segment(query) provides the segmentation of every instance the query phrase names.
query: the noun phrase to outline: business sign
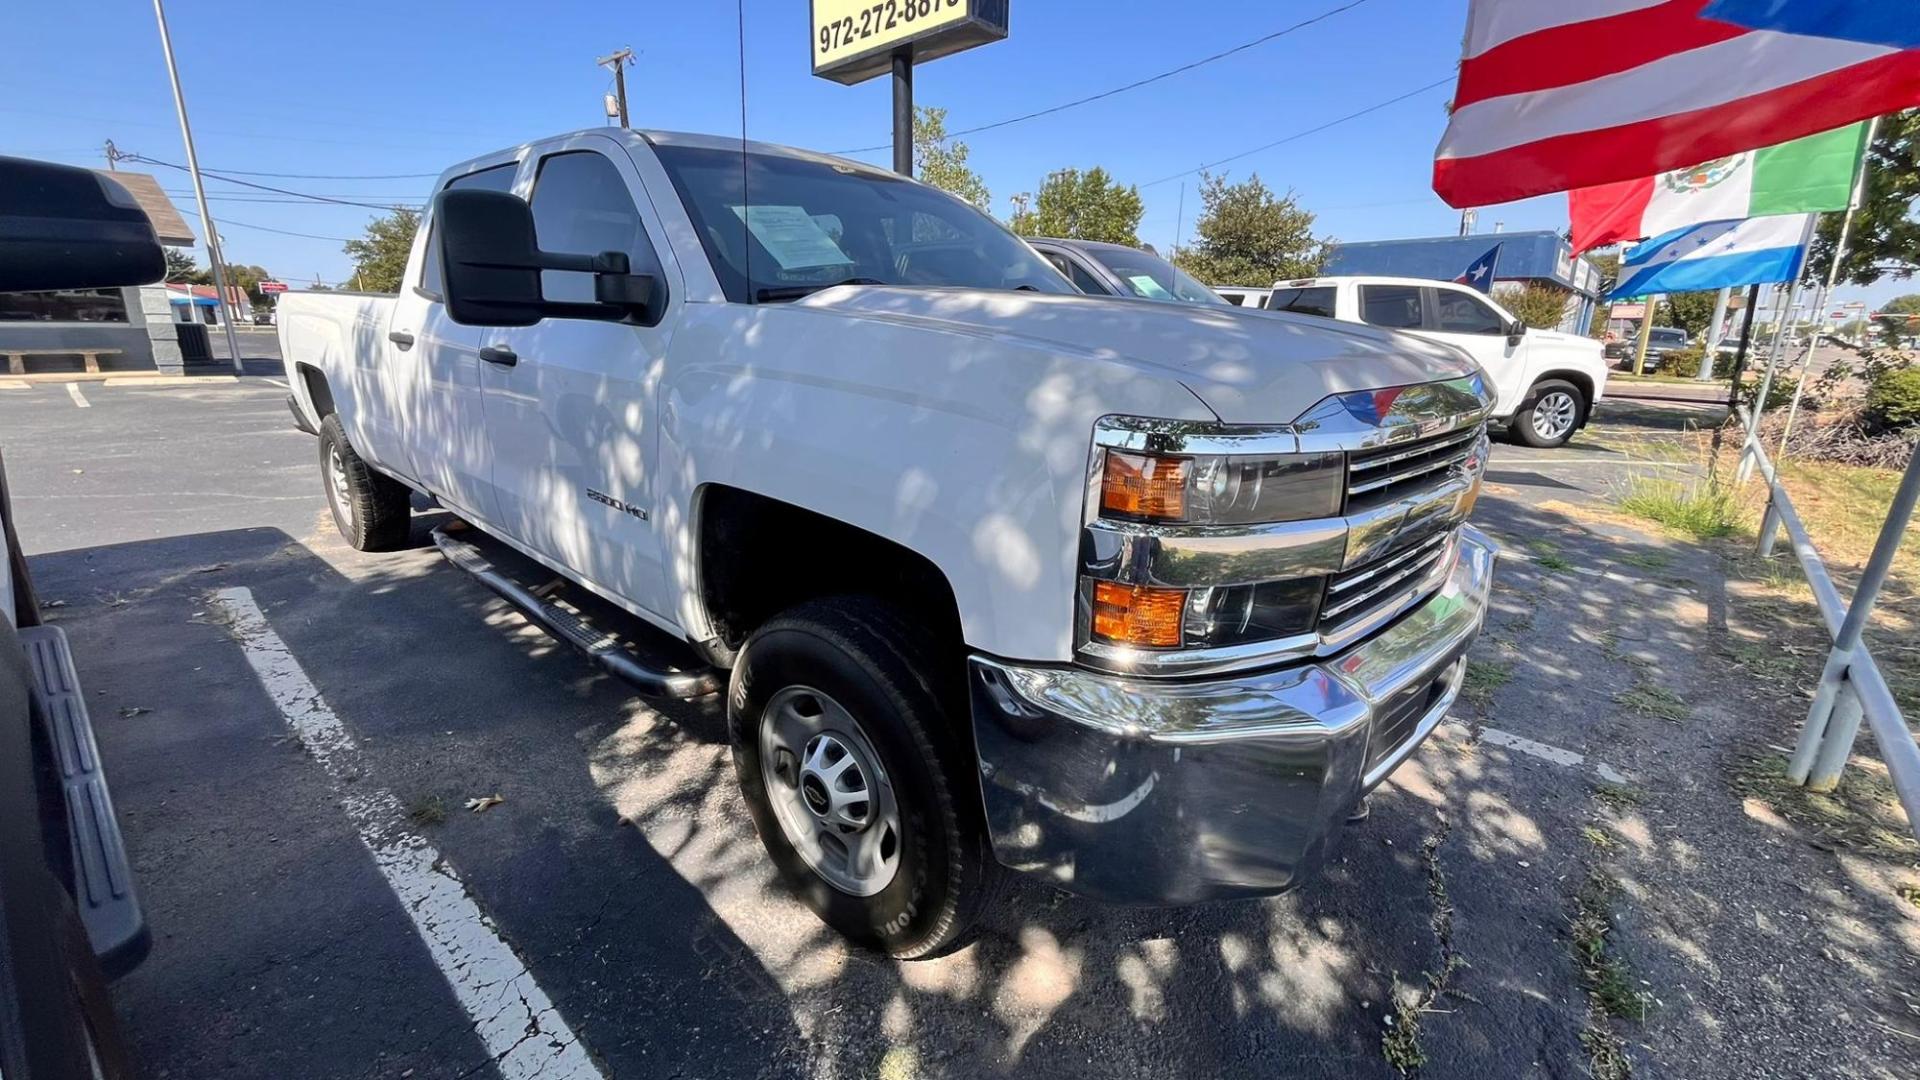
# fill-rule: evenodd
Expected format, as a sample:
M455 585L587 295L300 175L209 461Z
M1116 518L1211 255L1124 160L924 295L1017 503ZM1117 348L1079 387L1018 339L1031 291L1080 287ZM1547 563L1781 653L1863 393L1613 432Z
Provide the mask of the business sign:
M258 290L263 294L274 294L288 292L288 286L283 282L271 280L261 280L258 284Z
M1642 319L1645 315L1645 303L1616 303L1611 306L1610 317L1616 319Z
M894 52L906 49L916 65L1007 37L1009 0L812 0L812 70L815 75L849 85L889 72Z

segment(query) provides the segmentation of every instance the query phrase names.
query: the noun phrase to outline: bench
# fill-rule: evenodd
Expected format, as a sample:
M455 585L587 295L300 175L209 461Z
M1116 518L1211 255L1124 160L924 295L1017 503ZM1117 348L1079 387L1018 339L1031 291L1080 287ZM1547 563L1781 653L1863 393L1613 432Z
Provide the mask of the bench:
M123 350L108 348L72 348L16 349L0 348L0 353L7 357L9 375L26 375L25 358L33 357L81 355L85 372L95 374L100 372L98 357L103 356L119 356Z

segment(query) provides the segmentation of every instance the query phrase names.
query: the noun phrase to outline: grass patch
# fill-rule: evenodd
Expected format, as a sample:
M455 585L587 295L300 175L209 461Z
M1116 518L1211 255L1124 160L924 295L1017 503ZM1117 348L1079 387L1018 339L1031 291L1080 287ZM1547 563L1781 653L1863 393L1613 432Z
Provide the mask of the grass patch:
M1896 888L1896 895L1901 899L1920 908L1920 886L1903 885Z
M1443 997L1450 993L1453 976L1467 965L1455 949L1452 932L1454 911L1445 876L1436 854L1450 833L1450 825L1443 821L1438 831L1428 836L1423 844L1428 896L1433 908L1428 921L1441 957L1438 970L1425 972L1423 988L1414 996L1395 992L1395 1007L1384 1019L1387 1029L1382 1037L1382 1053L1385 1060L1404 1076L1410 1076L1426 1063L1426 1058L1420 1042L1422 1018Z
M1670 565L1671 559L1667 553L1656 550L1628 551L1619 556L1621 562L1647 570L1661 570Z
M1611 851L1617 848L1618 842L1612 834L1596 826L1589 825L1582 828L1582 837L1588 844L1601 851Z
M1674 532L1700 540L1724 539L1742 534L1744 517L1738 496L1728 488L1698 480L1683 481L1668 477L1636 475L1629 478L1617 504L1624 513L1657 523Z
M1757 677L1774 682L1790 682L1802 673L1803 664L1794 657L1775 648L1769 648L1745 642L1735 641L1723 647L1723 653L1738 666Z
M1590 1075L1596 1080L1627 1080L1631 1075L1631 1061L1626 1050L1626 1043L1608 1027L1604 1016L1598 1014L1598 1010L1590 1007L1588 1022L1578 1036L1590 1059Z
M1625 784L1599 783L1594 786L1593 792L1597 800L1609 808L1618 812L1638 807L1644 800L1644 793L1638 789Z
M1495 692L1513 679L1513 672L1505 665L1487 661L1469 660L1463 676L1460 696L1471 705L1483 709L1490 706Z
M1648 684L1641 684L1615 695L1613 701L1637 715L1653 717L1677 723L1692 717L1692 709L1683 698L1664 688Z
M1732 784L1735 793L1760 800L1781 816L1815 834L1825 844L1867 855L1908 862L1920 855L1920 845L1910 833L1897 796L1882 764L1856 758L1844 773L1839 787L1831 793L1821 793L1793 784L1785 777L1785 761L1771 753L1744 756L1735 763Z
M1590 872L1587 882L1576 896L1570 933L1582 979L1593 1005L1607 1015L1637 1021L1645 1019L1651 1000L1651 994L1636 987L1624 963L1609 951L1608 938L1614 928L1609 908L1617 892L1614 880L1598 869Z
M447 820L447 811L443 801L438 795L424 795L413 800L407 807L407 818L417 827L429 827L441 825Z
M1558 546L1550 540L1537 539L1528 542L1527 547L1532 554L1534 563L1544 569L1555 572L1567 572L1572 570L1573 563L1560 554Z

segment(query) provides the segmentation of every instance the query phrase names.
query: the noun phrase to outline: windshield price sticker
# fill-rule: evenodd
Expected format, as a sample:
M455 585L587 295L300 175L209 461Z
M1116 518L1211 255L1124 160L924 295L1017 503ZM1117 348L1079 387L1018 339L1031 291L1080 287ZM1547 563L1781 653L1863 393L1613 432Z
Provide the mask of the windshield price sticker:
M735 206L731 208L736 216L743 220L753 235L785 271L850 264L851 260L816 219L802 207L786 205L755 205L750 207Z

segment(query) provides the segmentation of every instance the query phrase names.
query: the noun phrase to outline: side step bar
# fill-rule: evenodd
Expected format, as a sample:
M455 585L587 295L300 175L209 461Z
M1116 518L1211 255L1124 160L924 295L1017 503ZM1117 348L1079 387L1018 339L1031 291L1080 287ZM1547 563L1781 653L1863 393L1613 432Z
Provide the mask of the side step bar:
M575 613L552 603L497 568L478 545L451 535L437 527L430 534L439 550L453 565L477 578L550 634L577 649L609 673L625 681L645 695L689 700L722 691L726 683L722 673L710 668L681 668L644 661L622 645L615 635L600 630Z
M151 936L133 886L132 875L70 648L62 628L44 625L22 628L17 633L46 710L54 761L62 784L74 864L75 903L89 940L108 977L117 977L137 966L149 951Z

